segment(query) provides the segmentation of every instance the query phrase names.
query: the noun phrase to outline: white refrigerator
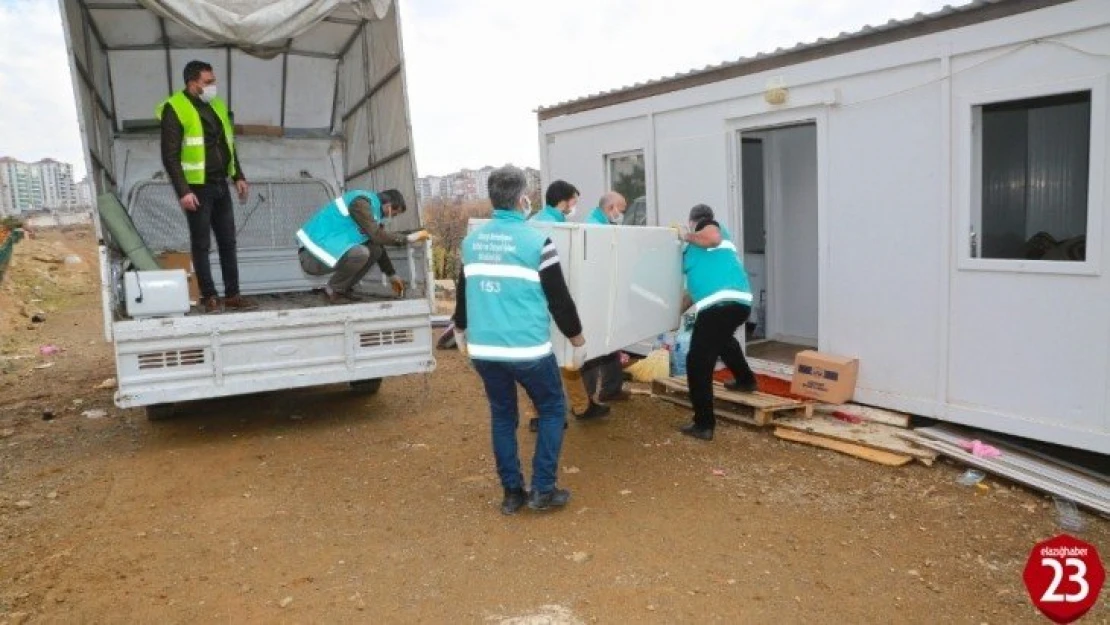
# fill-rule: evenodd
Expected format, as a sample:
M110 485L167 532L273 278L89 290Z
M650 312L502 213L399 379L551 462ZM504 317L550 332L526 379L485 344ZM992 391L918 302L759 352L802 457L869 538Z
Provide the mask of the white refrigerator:
M563 273L578 310L586 340L587 359L624 349L638 342L651 339L678 326L683 288L681 245L673 229L659 227L594 225L590 224L538 222L530 225L546 232L557 248ZM560 366L571 360L572 346L552 322L551 335L555 354ZM471 220L468 229L472 231L488 220Z

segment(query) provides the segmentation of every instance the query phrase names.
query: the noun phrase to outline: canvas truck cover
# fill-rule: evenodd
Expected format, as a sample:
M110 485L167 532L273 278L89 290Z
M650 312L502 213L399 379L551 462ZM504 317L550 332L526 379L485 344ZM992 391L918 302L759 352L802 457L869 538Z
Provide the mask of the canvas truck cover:
M159 16L172 20L198 36L217 44L230 44L263 57L275 55L283 49L288 41L306 32L326 17L340 9L345 9L358 18L368 20L383 19L393 0L140 0L141 4Z

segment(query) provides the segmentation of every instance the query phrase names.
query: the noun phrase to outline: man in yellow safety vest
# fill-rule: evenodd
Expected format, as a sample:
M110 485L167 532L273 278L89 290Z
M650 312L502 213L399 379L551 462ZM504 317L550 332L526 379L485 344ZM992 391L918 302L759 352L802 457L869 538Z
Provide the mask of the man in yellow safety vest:
M209 258L212 233L216 238L225 293L222 310L252 310L258 306L240 296L234 211L228 181L233 179L241 204L247 200L249 187L241 169L235 147L233 127L226 104L217 95L216 77L210 64L195 60L187 63L184 69L185 87L159 104L155 112L161 124L161 152L163 165L172 183L188 223L193 265L201 295L199 306L206 313L222 312L212 275Z

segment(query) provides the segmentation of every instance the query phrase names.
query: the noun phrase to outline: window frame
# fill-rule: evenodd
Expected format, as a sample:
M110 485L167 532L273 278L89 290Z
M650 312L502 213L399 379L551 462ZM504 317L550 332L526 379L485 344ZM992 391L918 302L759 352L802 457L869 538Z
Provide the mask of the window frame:
M1107 131L1107 76L1091 76L1048 84L1038 84L966 95L959 99L957 126L960 158L956 164L959 182L957 235L954 240L957 247L957 268L962 271L973 271L1096 276L1102 273L1103 224ZM1055 96L1085 91L1091 94L1090 144L1087 204L1086 255L1085 261L1063 261L983 258L972 255L971 228L976 225L977 249L982 247L982 107L1016 101Z
M603 154L604 178L606 191L615 190L612 177L612 173L611 162L616 159L639 156L644 164L645 209L646 225L651 225L651 219L650 211L651 207L650 190L648 184L647 151L642 148L641 148L620 151ZM637 198L625 198L630 208Z

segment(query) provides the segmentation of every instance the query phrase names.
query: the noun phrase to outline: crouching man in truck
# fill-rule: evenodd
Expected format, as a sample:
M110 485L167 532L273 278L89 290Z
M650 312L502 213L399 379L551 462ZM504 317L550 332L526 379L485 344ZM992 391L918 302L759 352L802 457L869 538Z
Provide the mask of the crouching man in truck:
M392 189L379 192L352 190L322 206L296 234L299 245L298 257L302 269L306 274L316 276L333 274L324 288L324 298L328 305L359 301L353 289L376 263L389 279L395 294L401 296L404 291L404 283L396 274L386 248L423 243L429 236L425 229L406 235L391 233L384 228L390 219L404 213L406 209L405 200L399 191Z

